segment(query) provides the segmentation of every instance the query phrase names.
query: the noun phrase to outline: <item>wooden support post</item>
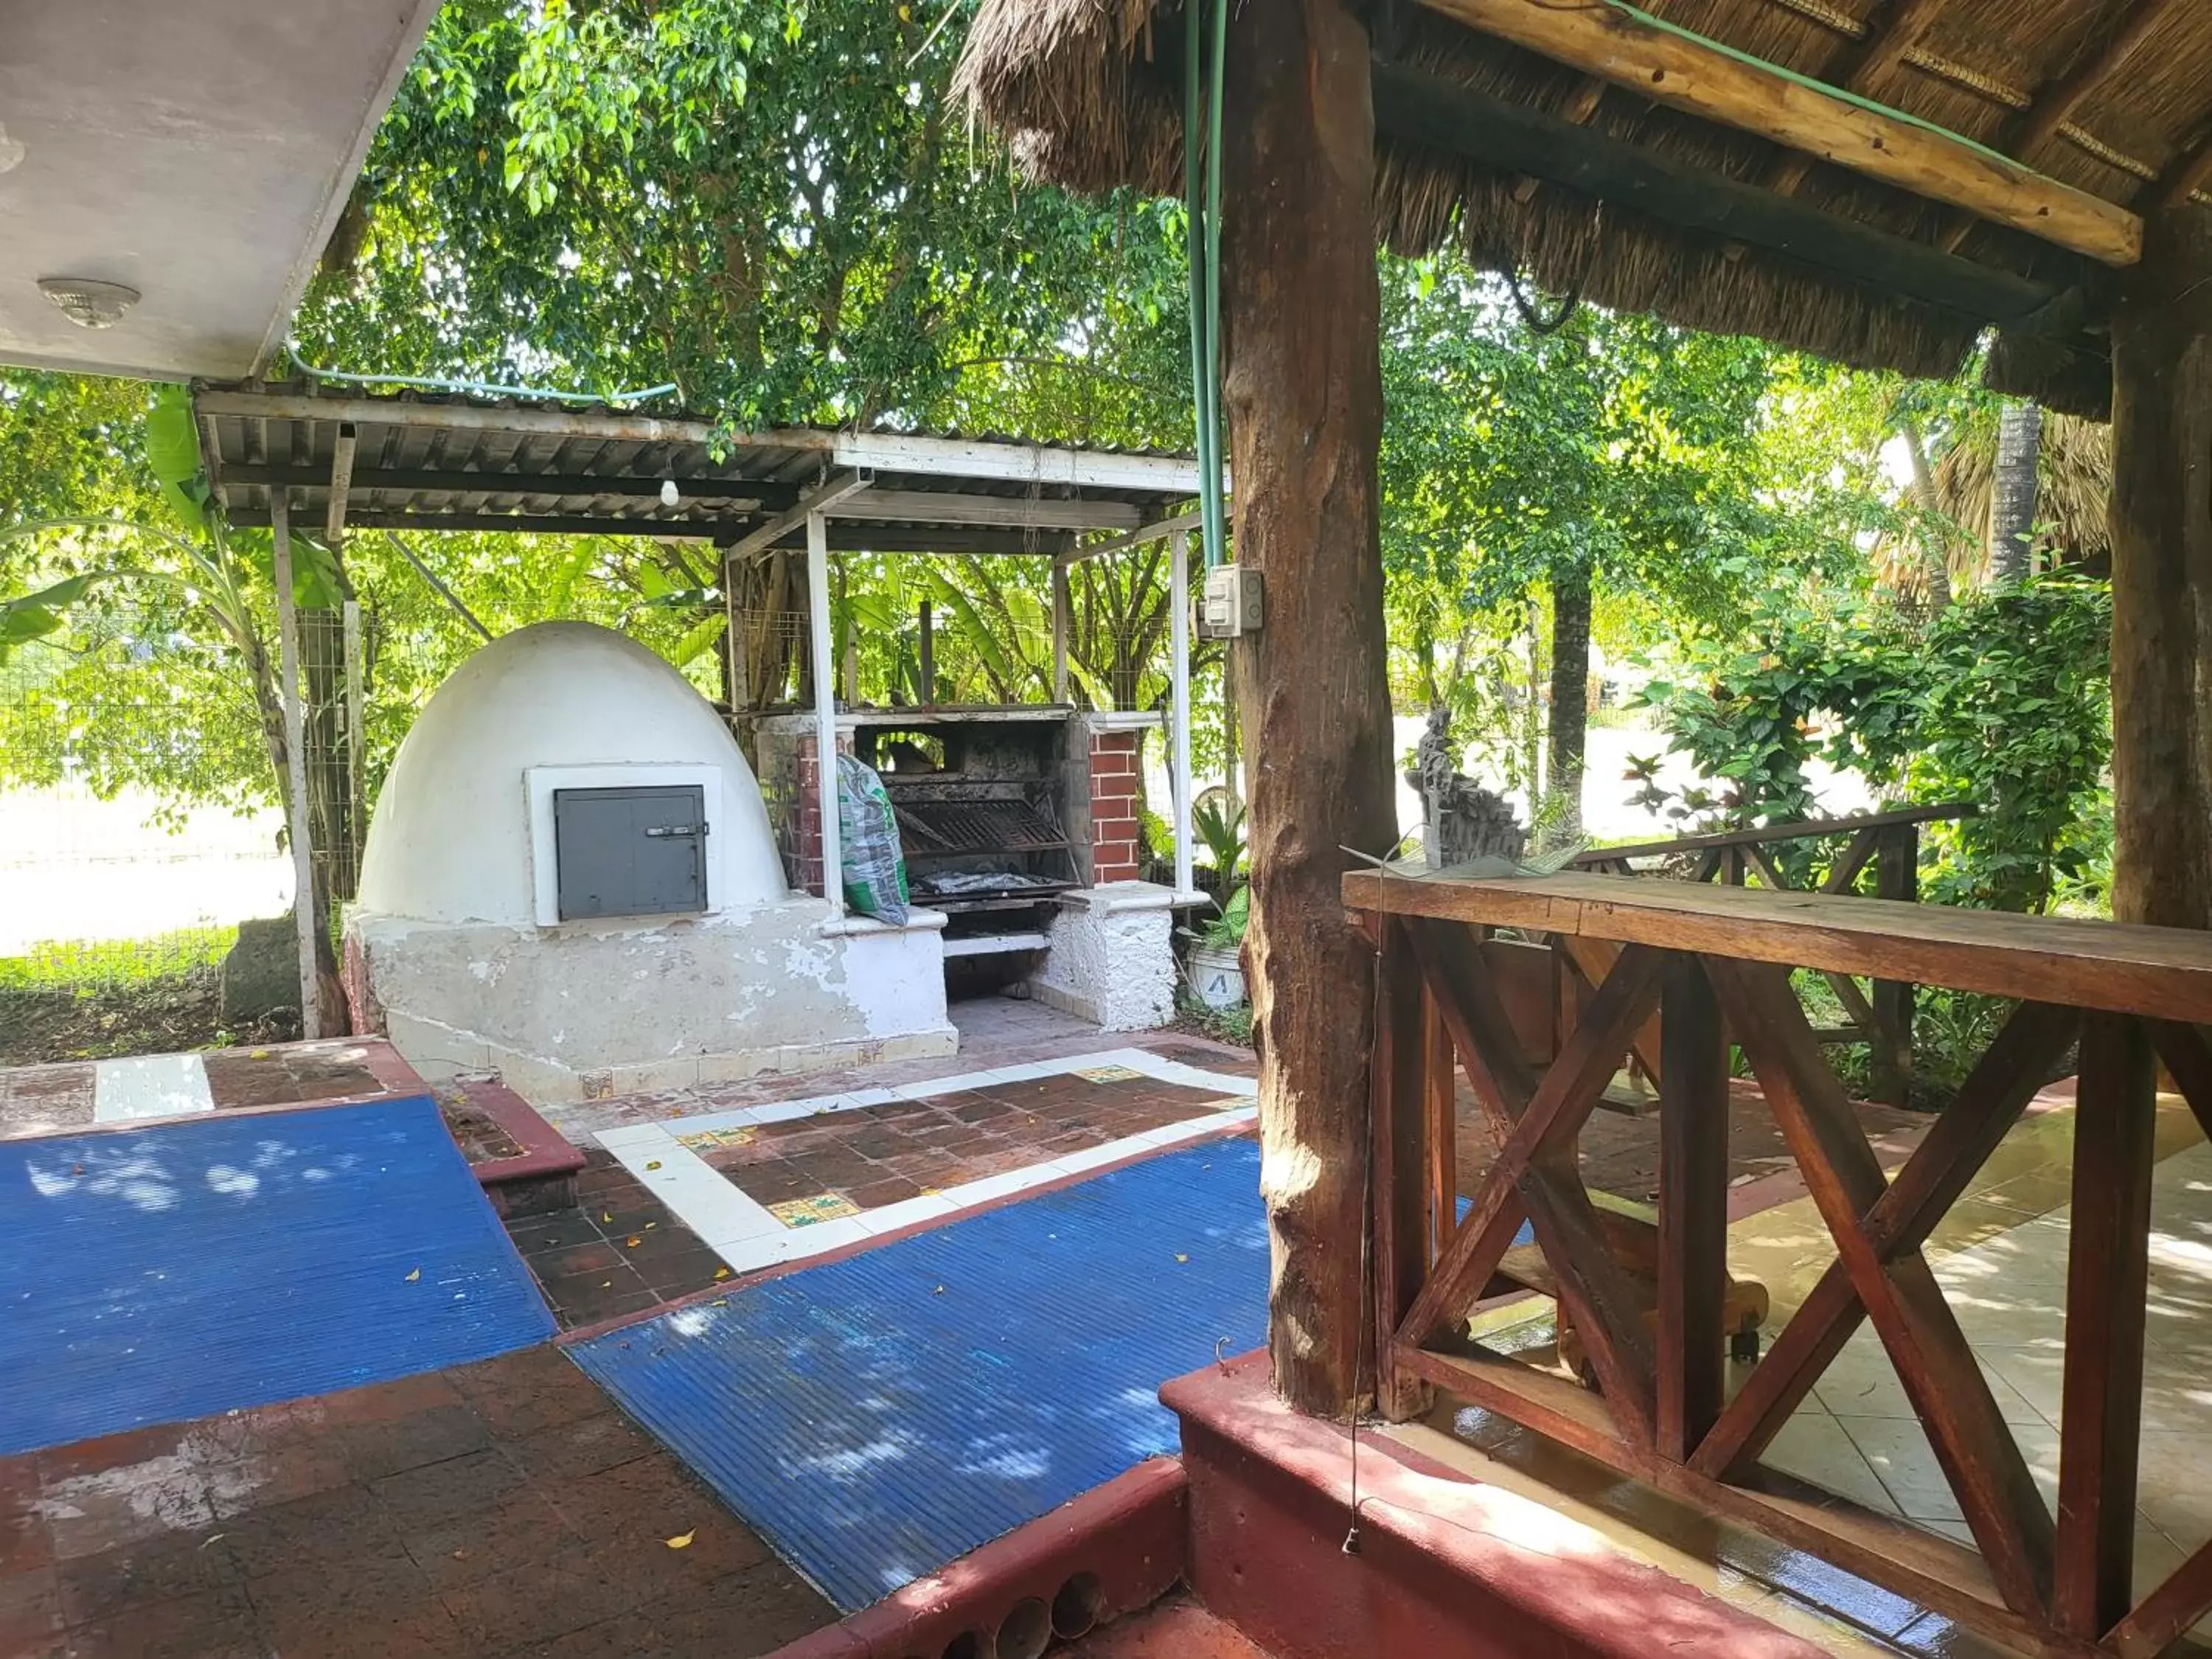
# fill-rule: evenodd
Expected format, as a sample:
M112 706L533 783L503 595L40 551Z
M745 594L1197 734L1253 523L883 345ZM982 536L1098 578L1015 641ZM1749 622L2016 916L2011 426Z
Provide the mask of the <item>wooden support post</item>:
M2212 222L2193 208L2153 216L2142 264L2126 276L2112 319L2113 481L2108 511L2112 544L2113 772L2116 825L2113 907L2117 919L2199 928L2212 927L2212 722L2202 712L2212 689Z
M925 706L933 706L935 701L933 608L931 600L925 599L920 602L918 616L919 641L918 645L919 702Z
M2053 1618L2060 1631L2090 1641L2101 1636L2130 1611L2142 1384L2148 1236L2157 1119L2151 1048L2139 1023L2117 1015L2094 1012L2084 1018L2074 1153Z
M1427 1271L1428 1200L1423 1147L1430 1052L1424 1016L1427 998L1405 921L1378 917L1381 932L1376 1026L1370 1109L1372 1196L1376 1408L1386 1419L1406 1421L1426 1410L1429 1391L1418 1377L1398 1368L1390 1356L1390 1338L1402 1321Z
M1233 9L1225 61L1222 295L1227 355L1224 378L1239 562L1266 581L1266 628L1232 644L1249 767L1254 1031L1259 1046L1261 1179L1273 1243L1269 1340L1276 1387L1294 1407L1340 1417L1358 1401L1361 1331L1370 1313L1362 1271L1373 968L1371 951L1342 921L1340 877L1354 865L1346 848L1380 856L1396 841L1376 478L1382 413L1372 190L1375 164L1368 34L1346 0L1249 0Z
M1875 1100L1901 1107L1908 1103L1913 1067L1914 986L1905 982L1876 979L1873 983L1871 1002L1872 1028L1869 1033L1870 1091ZM1876 896L1912 902L1917 899L1918 825L1904 823L1881 830L1876 855Z
M1696 957L1670 956L1662 976L1661 1017L1666 1066L1660 1081L1656 1451L1669 1462L1686 1462L1718 1417L1724 1397L1723 1312L1728 1285L1726 1249L1729 1110L1728 1043L1714 993Z

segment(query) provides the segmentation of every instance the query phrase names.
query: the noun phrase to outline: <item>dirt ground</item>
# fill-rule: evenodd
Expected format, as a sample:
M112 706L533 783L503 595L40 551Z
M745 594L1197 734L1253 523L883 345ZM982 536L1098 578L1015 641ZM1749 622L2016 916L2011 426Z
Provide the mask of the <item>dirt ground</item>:
M89 990L0 988L0 1066L19 1066L290 1041L297 1036L296 1016L285 1012L233 1030L223 1026L220 977L210 973L150 980L136 985Z

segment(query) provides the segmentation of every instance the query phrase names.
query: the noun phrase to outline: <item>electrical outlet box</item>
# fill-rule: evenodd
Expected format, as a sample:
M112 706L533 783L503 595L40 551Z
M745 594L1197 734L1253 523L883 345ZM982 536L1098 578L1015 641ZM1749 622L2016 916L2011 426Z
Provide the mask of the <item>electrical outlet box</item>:
M1229 563L1206 570L1199 605L1196 633L1200 639L1227 640L1258 633L1263 623L1263 593L1261 573Z

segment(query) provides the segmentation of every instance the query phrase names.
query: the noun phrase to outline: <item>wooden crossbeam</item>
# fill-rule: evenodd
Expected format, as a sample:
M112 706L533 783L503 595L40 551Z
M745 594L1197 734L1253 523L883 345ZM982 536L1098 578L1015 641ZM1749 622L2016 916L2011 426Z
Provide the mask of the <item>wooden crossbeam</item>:
M2212 1608L2212 1543L2202 1547L2106 1635L2103 1646L2118 1659L2154 1659Z
M2027 1003L2014 1012L1963 1083L1953 1105L1932 1121L1926 1136L1864 1218L1866 1236L1881 1257L1922 1245L2014 1124L2079 1030L2079 1015L2069 1008ZM1848 1271L1840 1260L1830 1265L1691 1460L1699 1472L1722 1478L1742 1475L1788 1419L1864 1316Z
M1422 0L1434 11L1666 105L1765 138L1939 202L1948 203L2112 265L2127 267L2142 257L2142 221L2128 210L1891 111L1864 106L1700 40L1655 27L1624 10L1601 4L1565 7L1540 0Z
M2166 1021L2145 1021L2156 1051L2208 1139L2212 1139L2212 1045L2208 1043L2202 1030L2197 1026Z
M1499 1141L1497 1155L1460 1231L1407 1312L1397 1334L1415 1347L1424 1347L1457 1320L1501 1261L1524 1212L1558 1283L1560 1301L1577 1324L1620 1431L1637 1444L1650 1443L1653 1360L1639 1297L1618 1263L1573 1162L1574 1139L1657 999L1661 957L1645 948L1625 951L1543 1077L1531 1087L1515 1036L1479 953L1464 931L1414 922L1410 932L1425 981Z
M1782 968L1711 959L1706 964L1731 1030L1743 1048L1832 1236L1852 1287L1874 1323L2007 1605L2024 1614L2039 1613L2047 1604L2053 1570L2054 1529L2029 1469L1956 1321L1919 1251L1877 1249L1863 1221L1887 1188L1878 1161L1820 1048Z

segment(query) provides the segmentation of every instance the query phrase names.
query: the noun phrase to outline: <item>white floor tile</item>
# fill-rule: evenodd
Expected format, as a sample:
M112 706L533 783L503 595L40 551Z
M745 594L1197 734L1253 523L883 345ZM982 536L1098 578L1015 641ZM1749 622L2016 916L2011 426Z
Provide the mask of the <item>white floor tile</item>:
M104 1123L142 1121L213 1111L214 1105L202 1055L190 1053L99 1060L95 1065L94 1122Z
M625 1146L642 1144L660 1145L671 1138L667 1131L658 1124L617 1126L597 1131L593 1137L600 1147L611 1152Z

